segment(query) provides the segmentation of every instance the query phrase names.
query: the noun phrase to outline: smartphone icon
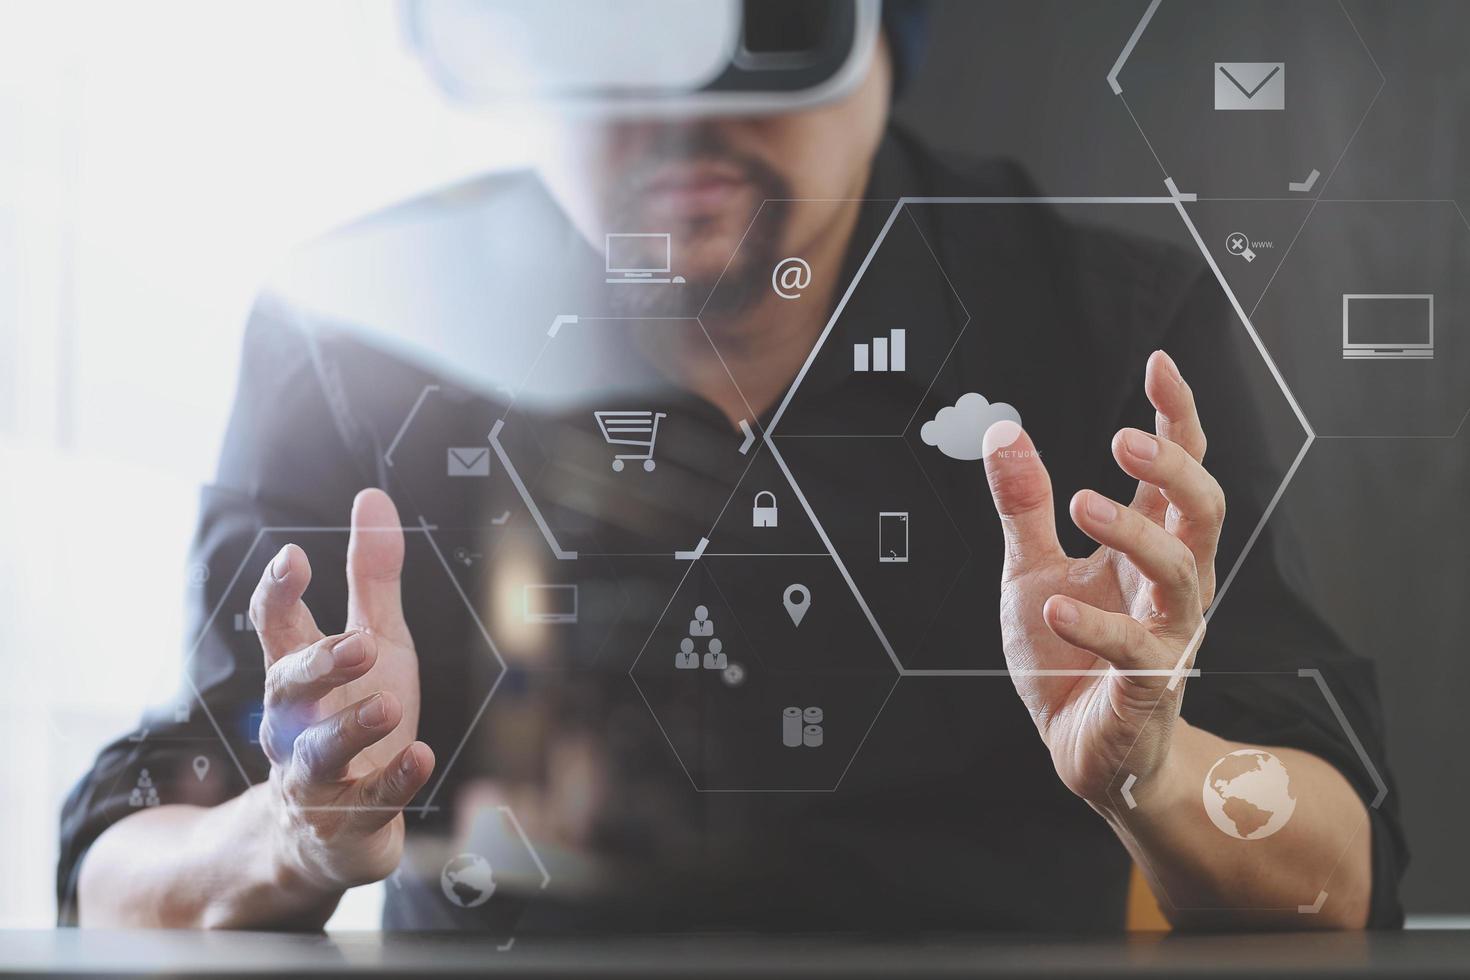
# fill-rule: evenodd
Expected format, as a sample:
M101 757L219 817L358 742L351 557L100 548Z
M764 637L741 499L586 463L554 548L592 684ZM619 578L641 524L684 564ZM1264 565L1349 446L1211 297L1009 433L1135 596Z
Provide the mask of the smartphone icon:
M879 512L879 561L886 563L907 563L909 559L909 512Z

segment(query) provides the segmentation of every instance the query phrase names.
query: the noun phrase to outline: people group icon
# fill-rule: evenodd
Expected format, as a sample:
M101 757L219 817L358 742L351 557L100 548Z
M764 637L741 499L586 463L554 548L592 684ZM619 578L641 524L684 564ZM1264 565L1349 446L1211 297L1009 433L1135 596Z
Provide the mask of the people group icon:
M680 641L680 649L675 658L675 668L680 669L699 669L702 664L703 669L724 671L729 665L728 658L723 649L722 641L714 636L714 625L706 605L701 604L694 609L694 619L689 621L688 635ZM695 648L695 641L698 637L707 639L707 648L701 659Z
M155 785L147 768L142 768L134 787L130 792L128 802L131 808L160 806L160 799Z

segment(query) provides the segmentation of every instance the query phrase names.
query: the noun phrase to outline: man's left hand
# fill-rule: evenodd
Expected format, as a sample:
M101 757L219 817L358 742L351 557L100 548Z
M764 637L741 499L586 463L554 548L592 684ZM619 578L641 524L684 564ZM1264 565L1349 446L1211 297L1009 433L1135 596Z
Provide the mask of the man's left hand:
M1118 465L1139 483L1132 503L1125 506L1088 489L1071 500L1070 518L1101 547L1085 559L1068 558L1057 539L1050 478L1029 436L1011 423L998 423L985 435L985 466L1007 544L1000 607L1005 655L1015 685L1051 754L1058 775L1076 795L1100 807L1108 805L1108 790L1126 760L1130 773L1145 781L1166 762L1183 692L1182 672L1189 670L1203 633L1203 614L1214 597L1214 559L1225 510L1223 491L1203 465L1205 438L1191 391L1172 360L1160 350L1148 360L1144 388L1157 413L1155 434L1127 427L1115 435L1111 448Z

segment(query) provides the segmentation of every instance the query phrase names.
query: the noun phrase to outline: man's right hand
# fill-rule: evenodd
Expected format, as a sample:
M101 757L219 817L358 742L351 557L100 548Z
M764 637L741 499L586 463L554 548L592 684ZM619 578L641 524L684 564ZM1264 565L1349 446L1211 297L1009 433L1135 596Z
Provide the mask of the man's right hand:
M347 887L382 879L397 869L405 839L402 809L427 782L434 766L433 752L416 738L420 706L417 656L402 612L400 583L405 543L395 506L381 489L359 492L353 504L347 562L348 608L345 632L325 637L302 599L312 573L304 550L288 543L267 566L251 601L251 616L260 638L267 668L260 742L272 765L267 797L273 817L273 848L281 875L318 891L330 903Z

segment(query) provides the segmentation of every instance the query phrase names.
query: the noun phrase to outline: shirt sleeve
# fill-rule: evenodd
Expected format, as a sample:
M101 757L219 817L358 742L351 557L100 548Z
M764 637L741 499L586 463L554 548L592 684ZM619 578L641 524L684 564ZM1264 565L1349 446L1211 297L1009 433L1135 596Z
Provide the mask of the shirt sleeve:
M1246 743L1294 748L1318 755L1338 769L1365 803L1372 840L1371 928L1399 928L1404 920L1399 890L1408 855L1397 798L1387 760L1383 713L1374 663L1351 648L1307 599L1306 574L1295 562L1301 552L1282 510L1275 510L1252 540L1306 433L1269 373L1265 360L1209 272L1183 296L1163 342L1192 386L1209 441L1205 463L1226 491L1227 517L1216 567L1220 587L1230 584L1212 617L1197 663L1202 675L1189 680L1182 713L1187 720L1221 737ZM1145 403L1133 407L1134 423L1151 429L1152 409ZM1331 868L1324 868L1322 889L1331 893Z
M191 555L194 584L187 589L183 685L171 703L145 711L136 728L100 750L91 770L73 788L61 811L57 888L59 924L76 925L78 875L87 849L112 823L149 806L168 804L217 805L268 776L268 765L257 743L264 674L262 653L248 620L248 602L263 567L287 538L266 529L342 525L355 491L373 480L369 462L377 456L330 393L333 389L318 344L287 305L267 297L256 304L246 330L237 390L216 480L203 490ZM316 575L307 596L321 621L342 620L347 599L340 575ZM345 541L331 546L345 554Z

